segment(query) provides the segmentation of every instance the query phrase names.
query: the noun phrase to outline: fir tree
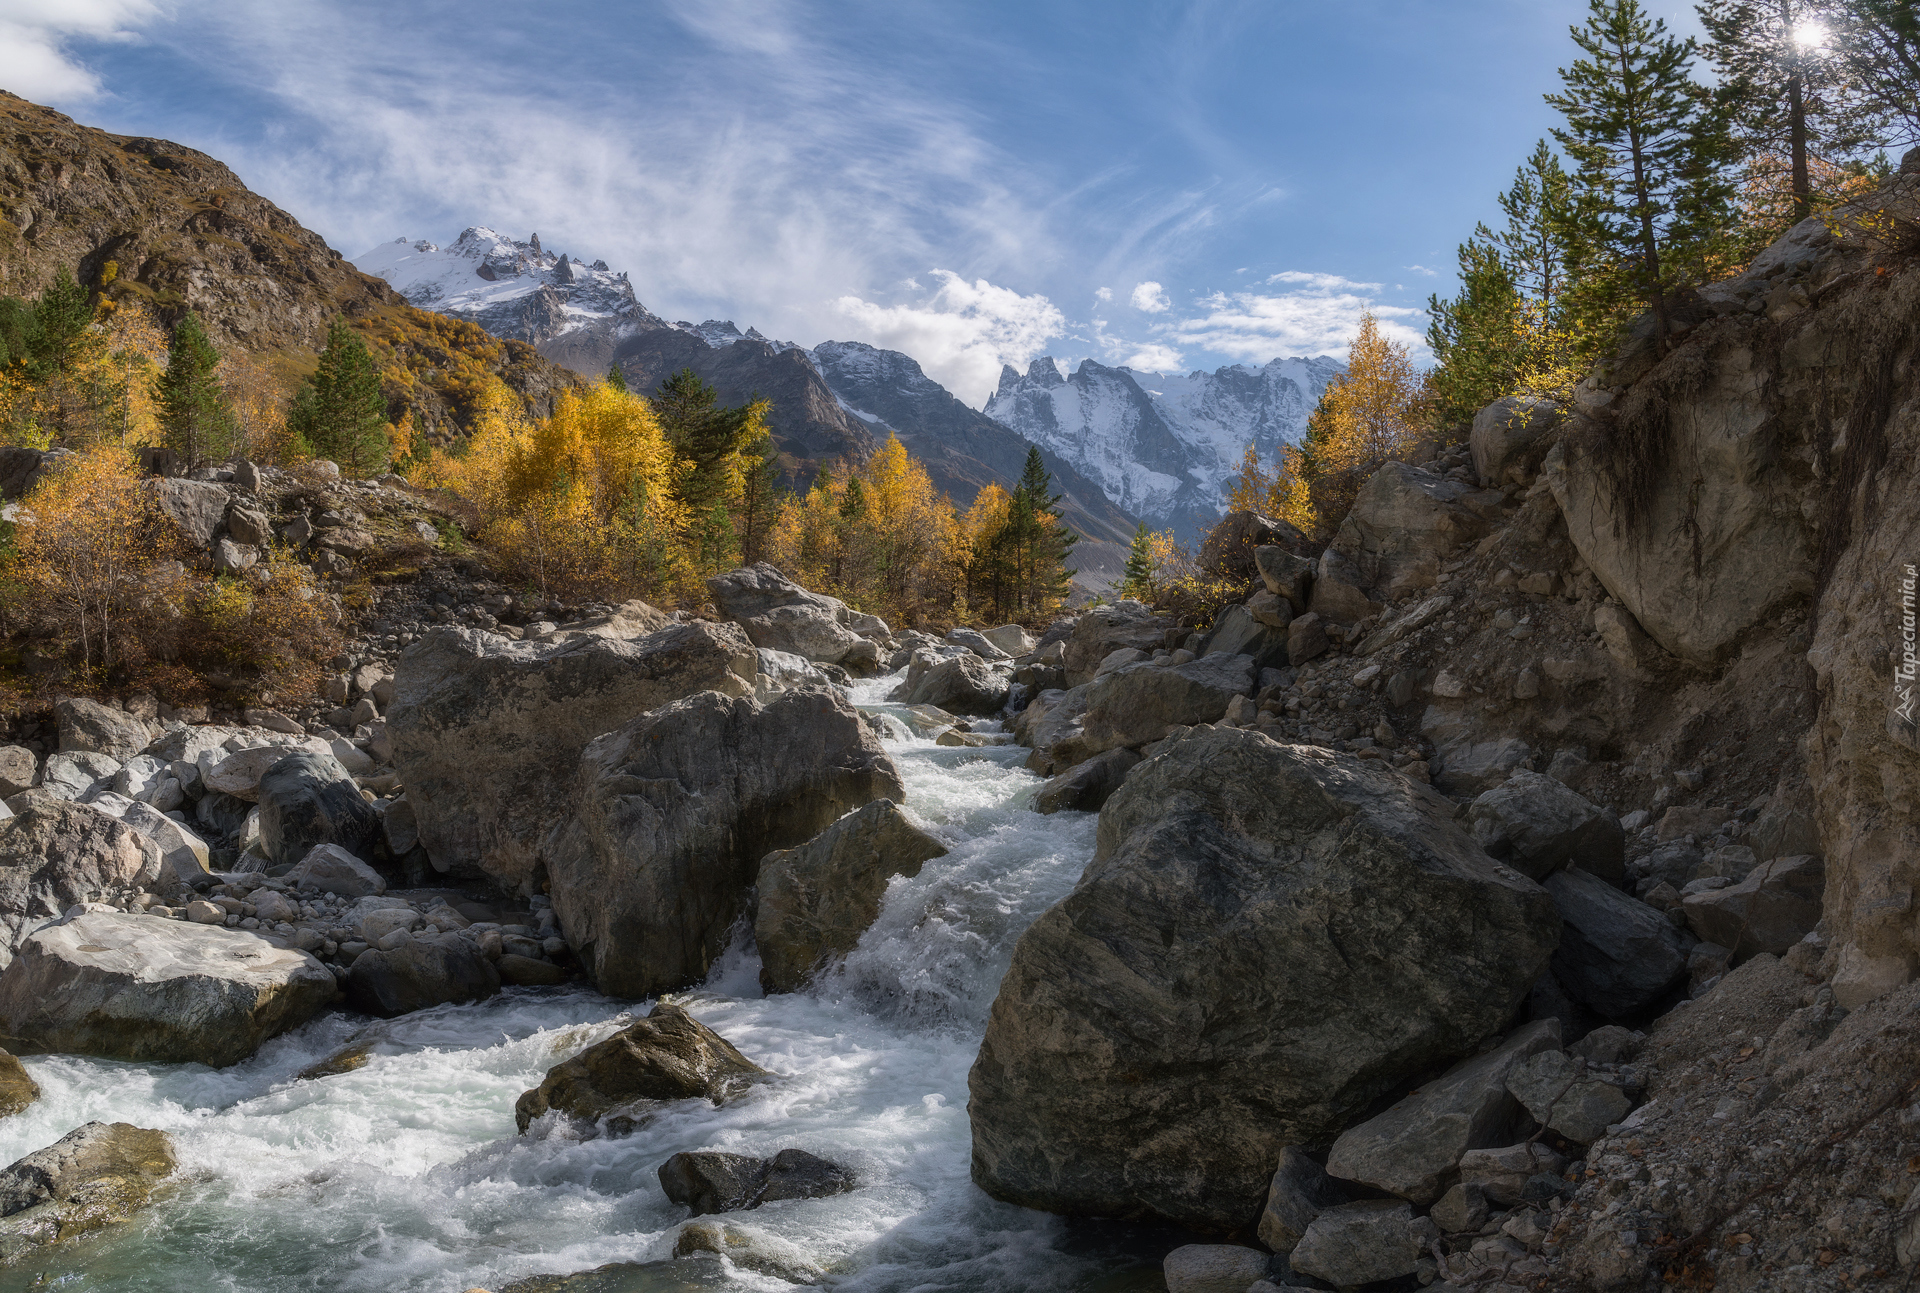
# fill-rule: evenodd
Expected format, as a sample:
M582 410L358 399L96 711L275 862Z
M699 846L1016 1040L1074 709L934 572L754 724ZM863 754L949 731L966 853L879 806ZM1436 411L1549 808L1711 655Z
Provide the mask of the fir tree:
M621 393L627 393L629 389L619 364L615 362L610 367L606 377L606 384Z
M743 446L744 463L740 482L738 531L741 562L750 565L765 559L769 535L782 506L778 449L771 435L763 433Z
M1121 586L1123 596L1150 603L1154 596L1154 566L1151 534L1145 522L1140 522L1130 544L1128 557Z
M1436 361L1428 382L1436 410L1443 424L1456 427L1469 422L1479 410L1513 390L1524 356L1524 302L1502 255L1487 241L1472 239L1459 247L1461 291L1451 300L1430 296L1428 342Z
M1833 43L1858 98L1859 129L1899 148L1920 143L1920 11L1911 0L1843 0L1834 16Z
M196 314L189 310L175 327L169 347L167 367L156 381L156 394L160 404L160 421L166 445L187 469L224 459L231 450L238 429L227 395L215 374L221 360Z
M379 374L362 338L338 317L329 324L327 344L320 355L318 369L298 390L288 416L288 429L316 455L337 462L348 475L358 478L369 476L386 463L389 447Z
M690 464L676 486L680 500L696 515L704 515L727 491L724 464L738 449L749 422L752 404L738 407L720 406L715 389L686 367L664 380L650 402L677 455Z
M1051 475L1037 447L1030 446L1019 484L1014 492L1009 524L1016 545L1021 588L1021 608L1030 618L1052 609L1066 599L1074 571L1066 566L1079 537L1064 524L1059 506L1063 496L1052 493Z

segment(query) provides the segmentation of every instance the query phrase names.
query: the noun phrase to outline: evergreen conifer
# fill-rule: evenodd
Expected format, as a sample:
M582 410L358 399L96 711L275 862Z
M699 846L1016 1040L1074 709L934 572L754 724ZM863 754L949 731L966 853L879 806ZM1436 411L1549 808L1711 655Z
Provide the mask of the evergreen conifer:
M228 396L215 375L220 359L196 313L189 310L175 327L169 347L167 366L156 380L156 393L160 406L160 421L166 445L187 469L224 459L231 450L238 430Z
M329 324L327 343L321 354L317 371L301 385L288 414L288 429L316 455L337 462L349 476L365 478L386 464L389 446L379 375L363 339L338 317Z

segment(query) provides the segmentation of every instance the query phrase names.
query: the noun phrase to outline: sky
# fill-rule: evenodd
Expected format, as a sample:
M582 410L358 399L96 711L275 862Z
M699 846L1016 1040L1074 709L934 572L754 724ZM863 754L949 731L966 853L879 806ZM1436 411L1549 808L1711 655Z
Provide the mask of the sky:
M1455 250L1555 118L1542 100L1575 52L1567 33L1587 0L564 0L538 5L466 0L0 0L0 86L114 133L165 138L212 154L350 258L398 236L446 243L476 223L629 272L639 299L667 319L723 318L802 345L850 339L904 351L976 408L991 392L1002 366L1049 355L1164 372L1344 351L1365 311L1421 359L1427 295L1454 291ZM1698 31L1685 0L1647 0L1681 33Z

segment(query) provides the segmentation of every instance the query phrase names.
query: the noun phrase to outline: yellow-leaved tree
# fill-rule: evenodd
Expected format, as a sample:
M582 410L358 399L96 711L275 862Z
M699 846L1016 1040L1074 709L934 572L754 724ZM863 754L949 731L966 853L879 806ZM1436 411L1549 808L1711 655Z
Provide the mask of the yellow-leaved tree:
M1424 431L1421 411L1425 383L1412 364L1408 347L1382 336L1375 318L1368 312L1350 348L1346 372L1326 386L1301 446L1283 452L1276 480L1268 487L1280 516L1321 542L1330 540L1351 507L1361 485L1385 461L1408 450Z

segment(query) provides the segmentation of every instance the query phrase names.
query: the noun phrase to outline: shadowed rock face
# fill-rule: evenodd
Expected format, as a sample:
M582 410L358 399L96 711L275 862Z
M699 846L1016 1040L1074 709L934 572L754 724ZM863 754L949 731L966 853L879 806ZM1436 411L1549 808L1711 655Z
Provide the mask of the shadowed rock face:
M1544 889L1488 857L1451 818L1451 804L1400 776L1358 760L1224 728L1178 739L1135 769L1101 812L1098 855L1073 893L1034 923L1017 945L971 1076L974 1180L998 1199L1084 1216L1154 1215L1187 1225L1227 1231L1254 1225L1281 1147L1324 1145L1399 1080L1465 1053L1508 1020L1554 951L1559 925Z

